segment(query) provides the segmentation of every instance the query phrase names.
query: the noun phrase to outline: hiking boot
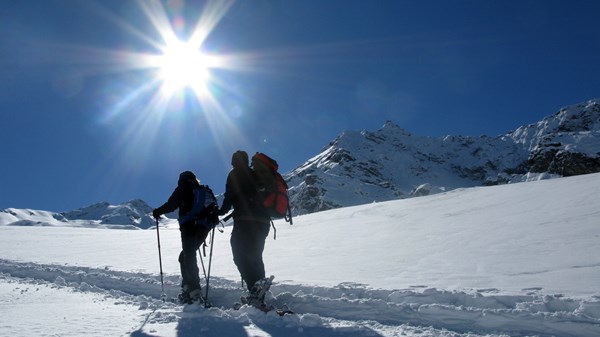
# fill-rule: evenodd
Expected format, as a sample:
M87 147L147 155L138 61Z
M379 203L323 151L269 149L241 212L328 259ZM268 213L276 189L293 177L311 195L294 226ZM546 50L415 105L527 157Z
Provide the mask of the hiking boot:
M256 306L264 304L264 300L266 294L270 288L271 284L272 284L273 276L267 278L259 279L261 280L256 281L252 288L248 297L247 296L248 303Z
M186 302L188 300L189 290L188 291L189 287L187 285L183 284L182 283L180 293L178 296L179 301L182 303Z
M182 303L187 303L191 304L195 301L201 300L203 297L202 298L201 288L197 288L191 289L188 285L184 285L181 292L178 296L179 301Z
M198 301L203 300L203 296L200 287L189 292L189 298L193 301Z
M251 298L258 298L263 297L264 299L264 293L262 294L263 296L261 296L262 289L264 288L265 283L265 279L261 279L256 282L251 289L248 297Z

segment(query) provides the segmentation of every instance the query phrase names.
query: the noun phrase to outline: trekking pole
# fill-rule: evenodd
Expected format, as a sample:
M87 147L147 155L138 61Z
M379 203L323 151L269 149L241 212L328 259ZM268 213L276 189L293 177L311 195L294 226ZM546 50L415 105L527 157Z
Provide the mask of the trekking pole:
M210 307L210 305L208 301L209 285L210 277L210 273L212 261L214 242L214 238L215 232L213 227L211 237L211 244L209 258L208 266L208 270L206 278L207 282L206 297L205 306L206 308Z
M198 253L199 255L202 268L205 279L206 279L207 275L205 267L202 256L202 253L200 252L200 248L198 248Z
M198 252L201 264L204 277L207 279L207 274L205 266L203 259L203 256L206 256L206 248L207 244L206 243L206 238L205 240L200 246L198 249ZM202 252L201 250L202 247Z
M159 222L157 217L156 219L157 238L158 246L159 264L160 268L161 288L161 298L163 302L165 302L167 297L167 296L164 290L164 285L163 270L162 266L161 249L160 241L159 226Z

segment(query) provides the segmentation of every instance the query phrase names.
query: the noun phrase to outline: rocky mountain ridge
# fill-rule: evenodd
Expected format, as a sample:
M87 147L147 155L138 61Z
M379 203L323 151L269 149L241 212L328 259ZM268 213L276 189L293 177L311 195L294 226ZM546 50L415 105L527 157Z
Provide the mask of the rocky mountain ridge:
M414 135L391 122L386 122L381 129L374 132L364 131L345 131L319 153L304 164L285 175L290 191L294 214L305 214L340 207L437 193L457 188L510 183L540 179L600 172L600 100L596 99L566 107L536 123L520 127L514 131L495 137L448 136L439 138Z

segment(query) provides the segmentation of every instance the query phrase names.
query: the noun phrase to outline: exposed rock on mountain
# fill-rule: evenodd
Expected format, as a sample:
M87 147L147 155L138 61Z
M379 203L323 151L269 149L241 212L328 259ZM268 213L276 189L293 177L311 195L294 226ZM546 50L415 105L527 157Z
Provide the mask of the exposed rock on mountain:
M520 169L527 171L539 173L544 172L565 176L593 173L600 171L600 100L592 100L587 102L563 108L556 113L543 119L537 123L521 127L506 136L518 143L530 152L526 165Z
M345 131L314 157L285 176L290 188L290 196L295 214L303 214L340 207L436 193L462 187L500 184L546 178L600 172L600 100L593 100L564 108L534 124L523 126L512 132L496 137L449 136L438 138L414 135L391 122L386 122L382 128L374 132L364 131Z

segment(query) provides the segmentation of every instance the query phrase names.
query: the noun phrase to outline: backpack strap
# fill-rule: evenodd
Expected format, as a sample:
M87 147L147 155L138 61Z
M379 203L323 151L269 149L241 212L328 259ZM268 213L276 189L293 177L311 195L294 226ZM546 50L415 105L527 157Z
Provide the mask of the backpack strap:
M288 214L284 217L285 221L290 223L290 225L293 225L293 221L291 211L291 207L288 206L287 213Z
M276 240L276 228L274 224L274 222L271 218L270 222L274 232L274 240Z

